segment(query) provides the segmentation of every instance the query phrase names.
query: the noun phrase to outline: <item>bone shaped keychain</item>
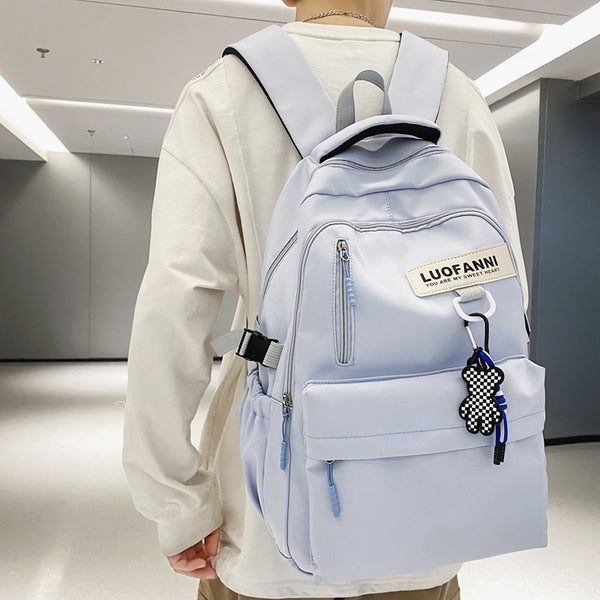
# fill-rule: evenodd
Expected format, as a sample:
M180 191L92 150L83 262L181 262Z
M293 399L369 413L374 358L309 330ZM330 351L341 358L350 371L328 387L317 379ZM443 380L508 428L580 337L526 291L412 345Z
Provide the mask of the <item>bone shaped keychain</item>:
M467 385L468 395L461 403L459 409L459 416L466 421L466 429L473 434L480 433L488 437L496 431L496 441L494 455L494 464L500 465L504 460L508 435L508 423L506 415L506 401L499 385L504 381L504 372L495 365L489 354L489 321L483 314L475 313L469 316L482 318L485 326L485 335L484 348L479 347L476 343L467 321L463 322L475 350L462 371L462 377ZM504 435L500 435L504 429Z

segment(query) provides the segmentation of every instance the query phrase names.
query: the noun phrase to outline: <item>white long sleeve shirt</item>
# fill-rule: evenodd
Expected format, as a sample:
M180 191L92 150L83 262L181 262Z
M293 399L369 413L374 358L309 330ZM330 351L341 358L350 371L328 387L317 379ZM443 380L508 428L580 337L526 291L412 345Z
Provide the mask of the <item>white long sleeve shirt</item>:
M138 511L157 523L161 549L168 556L190 547L218 527L224 531L215 569L227 587L251 597L345 597L399 590L432 588L447 581L457 573L458 565L389 579L341 585L316 585L311 578L294 571L279 555L273 541L245 492L239 455L238 410L245 382L246 362L230 354L222 362L220 382L207 414L199 450L190 441L190 425L210 380L212 362L211 333L225 290L239 292L240 300L233 325L234 329L256 321L263 250L274 202L299 158L273 109L252 76L237 58L227 55L191 81L182 92L162 147L154 203L149 261L137 301L129 357L129 375L124 434L124 466ZM438 123L442 130L440 145L457 154L488 182L500 205L508 235L518 261L522 284L526 285L515 212L513 187L502 143L486 103L472 83L451 64L447 77ZM283 26L307 57L334 103L344 86L365 68L377 69L389 84L398 48L399 33L381 29L296 23ZM381 103L380 92L359 85L358 118L377 114ZM368 551L369 540L357 540L357 552Z

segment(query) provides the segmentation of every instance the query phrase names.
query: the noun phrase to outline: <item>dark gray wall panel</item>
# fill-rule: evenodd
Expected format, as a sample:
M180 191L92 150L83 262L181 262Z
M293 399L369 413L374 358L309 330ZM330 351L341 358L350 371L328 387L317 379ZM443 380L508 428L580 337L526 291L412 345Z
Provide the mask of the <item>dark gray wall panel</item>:
M0 359L70 358L87 356L89 339L89 164L86 157L57 153L50 155L48 163L35 163L23 161L0 161Z
M597 339L600 332L600 280L598 276L600 261L600 245L598 235L600 227L600 171L598 157L598 133L600 129L600 106L577 100L577 83L555 80L544 80L541 88L540 155L538 186L534 284L537 288L532 312L534 332L531 351L536 360L547 367L547 438L556 438L600 434L600 391L596 378L600 368Z
M148 256L151 211L157 164L157 160L132 157L92 155L91 204L91 325L90 358L127 357L135 301Z
M536 83L496 104L492 108L505 144L514 181L523 249L531 287L530 310L533 328L531 351L532 358L547 368L547 420L545 434L547 439L566 438L600 434L600 393L593 379L600 366L595 346L600 329L600 283L597 273L600 262L600 244L597 233L600 223L600 179L596 134L600 129L600 106L588 98L581 102L581 85L567 81L545 80Z

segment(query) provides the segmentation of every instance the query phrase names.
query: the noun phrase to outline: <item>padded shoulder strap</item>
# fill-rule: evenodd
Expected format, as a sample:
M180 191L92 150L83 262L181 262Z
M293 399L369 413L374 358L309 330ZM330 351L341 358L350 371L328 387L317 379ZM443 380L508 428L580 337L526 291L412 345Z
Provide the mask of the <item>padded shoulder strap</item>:
M281 27L272 25L226 48L223 55L235 54L249 69L272 104L302 158L308 156L316 146L336 132L336 110L320 81L299 48ZM397 58L388 93L392 104L392 113L419 117L435 122L438 114L448 66L448 53L423 39L408 32L403 32Z
M312 68L300 50L287 33L277 26L272 25L256 33L225 49L224 55L234 54L244 62L264 91L277 113L302 158L310 155L315 146L335 133L336 112L333 104Z
M393 113L416 116L435 122L438 115L448 67L448 52L409 32L402 32L401 41L395 66L388 92L392 105Z

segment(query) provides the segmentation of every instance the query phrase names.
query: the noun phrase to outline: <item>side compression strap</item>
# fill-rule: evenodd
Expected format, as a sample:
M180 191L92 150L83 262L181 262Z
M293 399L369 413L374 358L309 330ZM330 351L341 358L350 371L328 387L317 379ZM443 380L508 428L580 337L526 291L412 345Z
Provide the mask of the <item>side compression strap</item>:
M245 329L241 330L234 330L212 341L211 345L214 351L218 356L222 356L226 353L237 348L236 354L241 357L249 361L257 362L269 368L276 368L279 362L283 348L283 344L279 344L277 340L267 338L257 331Z

